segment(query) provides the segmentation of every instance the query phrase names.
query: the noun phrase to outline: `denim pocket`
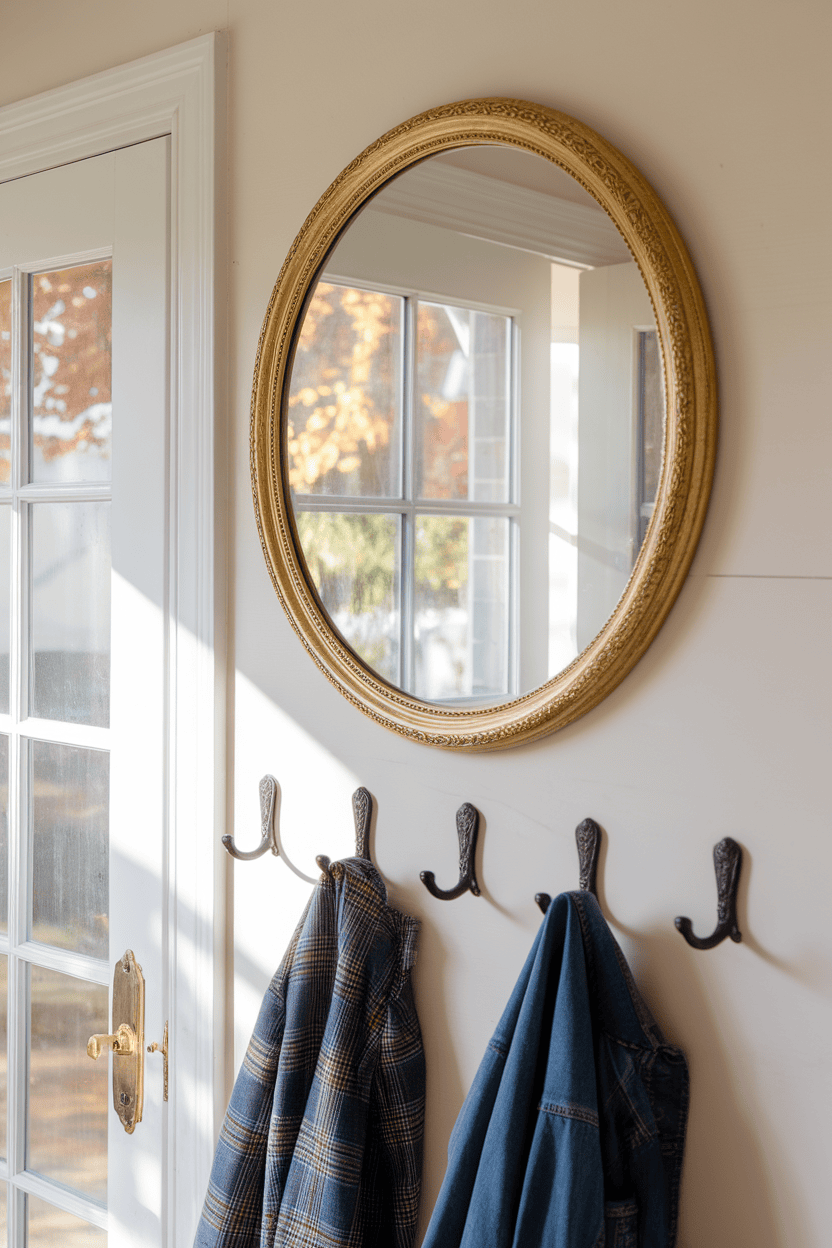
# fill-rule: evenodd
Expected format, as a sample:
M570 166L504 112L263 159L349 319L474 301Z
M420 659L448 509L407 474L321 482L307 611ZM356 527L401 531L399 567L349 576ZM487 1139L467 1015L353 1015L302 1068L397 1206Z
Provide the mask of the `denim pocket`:
M605 1248L637 1248L637 1206L633 1200L622 1201L605 1203Z

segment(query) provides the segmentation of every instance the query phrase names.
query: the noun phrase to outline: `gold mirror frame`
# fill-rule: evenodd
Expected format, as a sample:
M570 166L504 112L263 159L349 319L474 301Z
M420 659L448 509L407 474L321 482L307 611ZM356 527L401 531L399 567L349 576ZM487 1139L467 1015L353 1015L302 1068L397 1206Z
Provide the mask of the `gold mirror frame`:
M388 132L359 155L330 186L309 215L286 258L267 309L256 358L251 417L251 469L258 531L274 588L298 636L322 672L350 702L379 724L413 740L448 749L491 750L528 742L559 729L592 709L624 679L655 638L683 584L703 525L713 472L717 429L716 376L705 307L690 257L667 211L643 177L623 155L586 125L552 109L522 101L493 98L463 101L425 112ZM569 666L539 688L501 704L475 709L450 709L420 700L385 682L363 664L332 626L311 581L298 539L284 459L285 404L296 338L314 285L338 239L359 210L393 177L430 156L450 149L483 144L509 145L539 155L569 173L608 213L624 238L640 270L653 303L663 359L666 391L665 454L654 513L629 582L615 609L593 641Z

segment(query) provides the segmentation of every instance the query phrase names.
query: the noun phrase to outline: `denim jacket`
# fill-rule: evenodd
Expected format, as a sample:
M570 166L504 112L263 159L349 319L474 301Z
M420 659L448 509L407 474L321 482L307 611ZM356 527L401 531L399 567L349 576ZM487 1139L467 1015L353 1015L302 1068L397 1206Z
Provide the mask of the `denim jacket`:
M525 966L480 1067L451 1135L448 1170L422 1248L672 1248L676 1240L678 1200L688 1100L688 1071L683 1053L667 1043L635 986L623 956L590 892L559 895L550 905Z
M386 890L373 864L361 858L337 862L316 888L264 1000L222 1127L194 1248L410 1248L415 1234L421 1181L425 1080L424 1053L410 982L418 923L386 905Z

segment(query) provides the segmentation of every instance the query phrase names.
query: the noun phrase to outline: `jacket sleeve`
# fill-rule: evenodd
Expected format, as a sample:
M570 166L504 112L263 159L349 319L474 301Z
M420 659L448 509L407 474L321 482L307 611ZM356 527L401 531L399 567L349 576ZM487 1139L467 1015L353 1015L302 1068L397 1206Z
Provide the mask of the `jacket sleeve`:
M260 1242L266 1151L277 1070L285 1024L285 1011L281 984L273 981L266 995L234 1089L222 1127L203 1208L193 1248L252 1248Z
M305 931L319 909L321 889L317 888L310 897L282 961L266 992L250 1042L234 1087L219 1138L202 1213L195 1237L194 1248L255 1248L260 1242L268 1142L279 1067L286 1027L286 987L295 969Z
M371 1128L369 1135L377 1161L379 1182L375 1189L384 1193L384 1205L378 1212L377 1235L369 1234L366 1242L381 1248L411 1248L417 1230L422 1170L425 1100L425 1065L422 1039L409 979L389 1005L387 1023L382 1034L377 1067L371 1095Z

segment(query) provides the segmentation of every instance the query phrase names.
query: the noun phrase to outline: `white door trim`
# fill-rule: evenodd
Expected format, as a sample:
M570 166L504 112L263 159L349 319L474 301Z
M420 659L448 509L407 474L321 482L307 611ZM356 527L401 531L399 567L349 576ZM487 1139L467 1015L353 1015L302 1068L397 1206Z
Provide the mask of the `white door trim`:
M169 926L168 983L161 988L169 1006L172 1036L169 1105L165 1140L167 1191L162 1240L166 1248L189 1248L210 1170L218 1116L225 1107L224 1062L217 1060L224 1039L225 867L220 838L225 812L225 745L224 542L216 496L216 470L227 458L217 451L217 430L223 428L224 253L218 223L223 221L224 112L226 54L223 34L215 33L0 109L0 183L166 134L171 135L170 390L169 708L167 845Z

